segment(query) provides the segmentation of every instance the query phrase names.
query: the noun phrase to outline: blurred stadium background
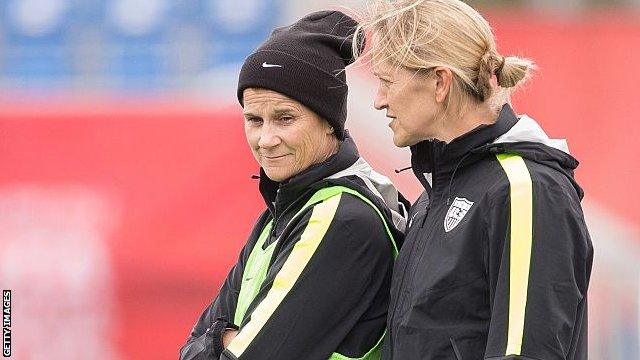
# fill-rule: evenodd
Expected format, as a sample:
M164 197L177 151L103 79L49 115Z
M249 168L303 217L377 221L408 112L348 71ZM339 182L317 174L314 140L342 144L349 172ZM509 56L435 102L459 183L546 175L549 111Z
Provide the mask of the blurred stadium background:
M174 359L201 310L210 302L235 259L263 204L251 175L258 170L244 139L239 106L235 99L235 82L240 61L277 25L288 23L312 10L339 6L362 7L362 1L222 0L0 0L0 288L13 290L13 358L23 359ZM473 1L493 24L501 53L532 57L540 66L537 76L514 99L516 110L538 119L552 137L567 137L573 153L582 163L576 174L586 191L584 205L596 252L590 294L590 350L592 359L640 359L640 235L639 102L636 88L640 82L640 1L549 0L505 1ZM397 176L393 171L409 164L408 151L394 149L384 116L371 108L375 82L366 69L353 67L348 73L350 84L350 128L363 153L380 171L393 178L406 195L414 200L421 189L408 171Z

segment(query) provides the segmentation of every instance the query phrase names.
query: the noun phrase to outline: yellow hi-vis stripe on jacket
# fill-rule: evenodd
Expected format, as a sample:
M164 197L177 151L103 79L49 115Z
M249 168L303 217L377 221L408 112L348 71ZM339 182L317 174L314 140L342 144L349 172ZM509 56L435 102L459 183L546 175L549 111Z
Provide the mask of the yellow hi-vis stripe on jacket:
M291 221L302 215L308 207L314 206L310 219L300 239L295 245L286 262L276 276L271 288L265 297L255 309L249 322L245 325L227 348L233 354L239 358L249 346L292 288L320 244L332 222L340 201L342 193L349 193L359 198L374 209L382 221L392 245L392 257L397 257L398 249L388 224L380 210L368 199L355 190L341 186L331 186L317 191L298 212ZM275 242L263 250L263 246L273 222L269 222L263 230L258 241L251 253L245 271L251 280L245 283L245 274L243 274L243 281L234 318L236 323L240 324L245 316L246 310L257 294L266 276L266 272L274 249ZM333 353L328 360L371 360L380 358L380 350L386 330L374 346L366 354L359 358L350 358L338 353Z
M496 157L506 173L510 183L510 240L509 309L508 335L505 355L520 355L523 341L526 306L533 236L533 199L531 177L524 161L520 156L511 154L500 154Z
M331 224L342 196L335 196L314 207L309 222L300 239L295 245L289 257L274 279L273 284L266 297L255 309L250 320L232 341L228 347L229 351L237 357L241 356L289 292L313 255Z

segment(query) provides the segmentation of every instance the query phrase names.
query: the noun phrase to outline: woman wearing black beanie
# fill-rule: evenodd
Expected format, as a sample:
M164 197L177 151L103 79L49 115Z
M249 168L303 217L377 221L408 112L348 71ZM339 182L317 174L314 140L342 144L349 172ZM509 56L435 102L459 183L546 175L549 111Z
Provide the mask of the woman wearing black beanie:
M292 25L277 29L244 63L238 81L238 99L243 108L245 133L252 152L260 166L259 187L267 208L257 221L238 260L212 304L205 310L181 351L181 359L215 359L342 360L351 359L378 360L385 331L392 268L402 237L405 219L404 205L399 202L400 195L387 178L375 172L359 154L345 127L347 92L345 66L352 62L352 39L357 23L341 12L325 11L308 15Z

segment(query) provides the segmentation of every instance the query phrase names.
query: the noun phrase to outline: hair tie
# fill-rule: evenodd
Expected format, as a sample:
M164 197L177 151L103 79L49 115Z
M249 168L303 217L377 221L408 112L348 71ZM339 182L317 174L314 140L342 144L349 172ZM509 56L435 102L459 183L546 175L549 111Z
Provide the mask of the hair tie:
M502 57L502 59L500 63L496 69L495 70L494 74L497 75L502 72L503 69L505 65L506 59L505 57Z

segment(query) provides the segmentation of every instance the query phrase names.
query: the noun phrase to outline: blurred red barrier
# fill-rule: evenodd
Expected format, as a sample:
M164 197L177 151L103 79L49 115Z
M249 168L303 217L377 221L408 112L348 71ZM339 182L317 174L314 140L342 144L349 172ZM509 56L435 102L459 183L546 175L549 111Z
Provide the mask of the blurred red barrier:
M499 49L503 54L527 56L535 60L540 69L532 81L521 90L515 100L518 112L525 112L539 121L552 137L567 137L572 152L581 162L576 177L586 190L586 196L593 199L630 223L640 225L640 210L635 204L640 203L640 192L636 188L640 181L640 168L637 164L640 156L640 104L637 93L637 86L640 82L640 16L636 13L623 14L604 11L573 16L535 12L515 15L499 14L490 18L498 38Z
M221 281L232 264L263 204L256 190L257 182L249 177L257 168L244 139L241 118L237 109L209 110L153 104L122 108L114 103L97 107L81 105L66 108L61 106L13 109L7 106L0 110L0 187L6 192L26 186L54 191L60 185L80 185L104 196L114 210L109 215L113 230L105 240L110 251L110 259L104 259L112 269L116 304L111 320L116 323L114 338L124 358L176 358L178 349L206 302L214 296ZM18 290L16 304L21 300ZM11 239L0 239L3 244Z

